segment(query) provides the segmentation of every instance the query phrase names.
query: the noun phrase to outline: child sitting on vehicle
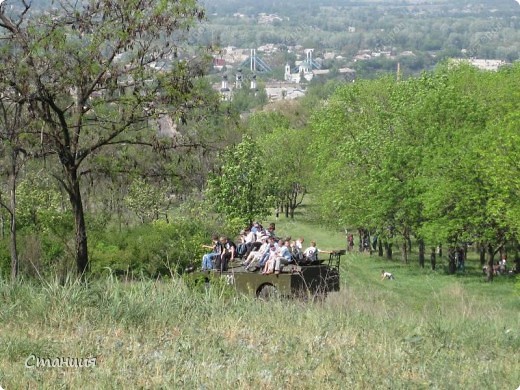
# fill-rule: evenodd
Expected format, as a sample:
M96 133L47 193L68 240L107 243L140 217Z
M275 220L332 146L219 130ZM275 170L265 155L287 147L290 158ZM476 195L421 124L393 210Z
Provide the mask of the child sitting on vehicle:
M325 250L321 250L316 247L316 242L317 241L313 240L310 243L310 247L309 247L304 251L303 256L303 263L306 264L312 264L318 261L318 253L332 253L331 251Z
M303 258L303 252L301 246L301 240L299 243L297 239L297 241L291 241L290 246L291 258L294 263L299 264L302 262Z
M221 271L227 271L229 263L233 261L236 255L236 245L230 240L225 236L220 237L220 242L222 249L221 254L216 257L214 266L217 270Z
M270 245L269 250L269 256L265 264L263 269L262 274L272 274L274 271L275 263L277 256L278 258L279 247L278 247L274 245Z
M275 259L274 270L275 274L279 274L283 266L289 264L293 262L291 253L289 249L290 242L291 241L288 240L284 241L279 250Z
M268 237L263 235L262 239L262 243L259 249L255 251L251 251L246 260L242 263L246 268L248 270L255 268L256 268L256 264L259 262L262 257L269 249Z
M215 258L221 254L222 248L220 244L219 237L217 234L212 234L212 245L202 245L203 248L211 249L212 251L210 253L206 253L203 257L201 267L202 271L208 271L214 268Z

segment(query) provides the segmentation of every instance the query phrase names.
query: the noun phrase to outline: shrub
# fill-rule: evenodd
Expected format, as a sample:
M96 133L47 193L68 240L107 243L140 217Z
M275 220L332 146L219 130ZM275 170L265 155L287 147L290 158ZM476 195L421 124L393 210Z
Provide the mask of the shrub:
M94 274L98 274L108 270L117 274L128 273L132 275L143 275L155 277L178 272L201 257L200 244L206 241L209 234L204 225L199 221L184 219L179 219L172 223L167 223L163 221L158 221L148 224L141 225L123 232L107 232L104 238L98 238L96 242L91 242L91 268Z

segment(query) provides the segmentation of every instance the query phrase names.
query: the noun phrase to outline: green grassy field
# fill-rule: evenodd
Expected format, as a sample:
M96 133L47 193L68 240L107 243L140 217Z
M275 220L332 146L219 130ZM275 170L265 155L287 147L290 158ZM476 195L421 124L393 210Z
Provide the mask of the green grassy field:
M40 285L26 282L18 286L0 283L0 384L4 389L27 388L97 388L276 389L515 389L520 385L520 299L517 281L508 277L496 278L493 283L485 283L476 262L468 264L468 273L453 276L445 275L440 262L437 272L361 254L347 254L342 261L342 291L330 295L323 303L309 303L293 300L263 302L232 294L223 286L214 285L207 292L191 290L179 279L122 283L114 279L61 286L55 283ZM322 249L336 249L344 246L344 234L281 220L277 229L279 234L305 237L307 243L314 238ZM61 358L96 358L94 367L35 367L36 358ZM380 281L380 268L389 269L396 277L395 281Z

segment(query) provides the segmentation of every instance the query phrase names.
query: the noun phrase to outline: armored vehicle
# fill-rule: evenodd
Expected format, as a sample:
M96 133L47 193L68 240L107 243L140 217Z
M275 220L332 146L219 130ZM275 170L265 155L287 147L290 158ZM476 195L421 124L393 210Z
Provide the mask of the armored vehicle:
M249 272L238 262L230 264L227 271L211 271L198 274L204 274L206 283L211 283L212 278L225 278L226 283L235 288L238 292L264 299L275 297L304 297L323 298L330 292L339 291L340 287L340 272L339 272L341 256L345 254L345 250L331 251L328 259L318 260L308 265L289 264L284 267L279 274L271 274L265 275L258 272Z

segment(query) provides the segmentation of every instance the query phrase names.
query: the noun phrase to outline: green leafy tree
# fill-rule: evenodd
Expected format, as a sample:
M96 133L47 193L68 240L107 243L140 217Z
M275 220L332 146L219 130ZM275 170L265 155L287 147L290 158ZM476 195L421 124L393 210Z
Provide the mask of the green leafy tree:
M271 179L266 173L261 144L255 142L251 137L245 136L241 143L230 147L222 154L222 165L213 177L208 180L207 196L214 205L217 212L221 213L229 220L235 220L237 224L243 226L251 223L256 219L262 219L268 215L272 201L269 195L269 187Z
M159 219L160 214L166 214L167 210L166 197L166 193L165 189L155 185L151 185L141 178L137 178L132 182L128 193L124 199L126 206L139 217L141 223L146 223L156 221Z
M32 115L45 124L40 134L45 151L56 156L61 167L61 173L54 175L68 194L75 221L75 247L76 267L79 274L85 274L89 265L86 224L82 190L83 167L103 148L115 148L123 144L133 144L150 147L179 147L183 142L173 137L159 140L147 120L166 115L182 120L193 107L205 105L206 95L194 93L194 79L202 75L205 64L198 58L192 59L184 54L182 45L189 30L196 22L204 18L204 12L195 1L121 0L76 2L59 1L56 7L45 12L34 12L25 1L11 13L6 2L0 4L0 33L2 37L0 73L30 106Z
M284 210L287 217L294 218L294 214L297 207L301 205L306 194L311 170L312 170L312 156L307 152L308 140L303 130L286 128L287 127L278 127L273 129L271 133L265 134L259 137L257 141L262 147L265 157L265 168L266 172L269 177L269 189L275 199L276 204Z
M20 172L34 150L34 139L30 131L30 121L25 100L10 87L7 81L0 72L0 159L1 163L0 176L6 178L5 185L0 185L0 208L7 212L9 219L11 270L11 280L15 281L18 275L19 267L17 237L17 188Z
M346 85L338 88L331 98L312 118L311 127L312 151L314 158L315 187L313 188L321 216L328 222L340 227L350 227L373 231L378 230L381 235L394 230L400 221L404 224L408 217L398 205L403 199L400 194L405 188L399 184L406 178L401 176L403 172L399 167L400 150L404 149L398 138L391 135L396 130L391 124L392 113L390 98L396 82L387 78Z

